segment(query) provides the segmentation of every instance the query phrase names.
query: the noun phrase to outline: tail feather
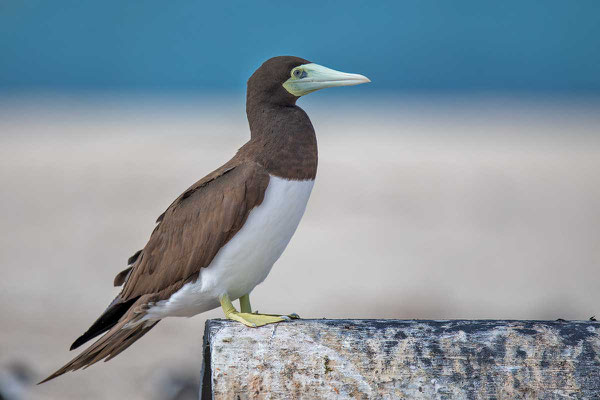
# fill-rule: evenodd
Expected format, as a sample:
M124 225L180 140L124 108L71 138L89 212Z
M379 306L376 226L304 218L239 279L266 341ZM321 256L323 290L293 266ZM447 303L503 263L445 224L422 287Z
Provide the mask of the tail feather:
M137 301L138 297L129 300L124 302L121 301L120 297L117 297L108 307L104 312L92 325L86 332L74 341L69 350L74 350L91 339L107 331L117 324L123 315L127 313L131 306Z
M137 324L131 324L142 317L138 314L134 314L129 318L124 318L103 336L67 364L39 383L40 384L55 378L67 372L88 367L103 359L107 361L113 358L127 348L134 342L140 338L156 325L160 321L153 321L141 322Z

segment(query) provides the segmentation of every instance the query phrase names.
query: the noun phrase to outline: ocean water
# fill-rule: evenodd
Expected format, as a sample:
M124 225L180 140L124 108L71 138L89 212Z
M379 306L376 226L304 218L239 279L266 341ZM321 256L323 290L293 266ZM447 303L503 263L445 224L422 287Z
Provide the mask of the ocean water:
M600 312L600 146L600 98L474 96L381 96L367 98L326 96L303 99L299 104L307 110L318 134L320 163L316 184L304 218L294 238L266 281L252 292L252 305L262 312L295 312L306 318L399 318L586 319ZM92 323L118 292L112 285L113 276L124 268L126 259L145 244L157 216L192 183L229 159L249 137L242 96L198 97L154 97L110 94L104 96L78 95L4 96L0 100L0 272L0 368L16 361L28 365L39 380L75 356L67 351L70 343ZM172 370L198 378L200 371L204 319L221 317L220 309L193 318L164 320L148 335L111 362L66 375L42 386L32 387L27 399L83 398L157 398L160 377Z

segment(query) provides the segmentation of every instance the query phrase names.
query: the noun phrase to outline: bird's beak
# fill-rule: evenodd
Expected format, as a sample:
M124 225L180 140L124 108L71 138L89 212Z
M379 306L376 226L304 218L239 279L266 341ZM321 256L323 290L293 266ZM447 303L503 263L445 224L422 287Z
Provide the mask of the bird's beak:
M302 96L320 89L339 86L348 86L371 82L368 78L362 75L341 72L313 63L298 66L291 71L291 76L283 85L286 90L292 94L298 97Z

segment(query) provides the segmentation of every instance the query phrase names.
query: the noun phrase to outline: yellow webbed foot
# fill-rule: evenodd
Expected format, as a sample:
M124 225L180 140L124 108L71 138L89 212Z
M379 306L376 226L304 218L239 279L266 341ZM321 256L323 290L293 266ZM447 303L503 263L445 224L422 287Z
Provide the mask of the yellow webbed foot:
M291 320L291 318L284 315L280 316L272 315L249 313L245 313L235 312L225 316L229 319L234 320L240 322L249 327L256 327L263 326L269 324L277 323Z
M297 314L284 315L252 313L248 293L240 298L240 305L243 312L238 312L233 305L227 295L223 295L220 300L226 318L232 320L240 322L249 327L257 327L269 324L277 323L300 318Z

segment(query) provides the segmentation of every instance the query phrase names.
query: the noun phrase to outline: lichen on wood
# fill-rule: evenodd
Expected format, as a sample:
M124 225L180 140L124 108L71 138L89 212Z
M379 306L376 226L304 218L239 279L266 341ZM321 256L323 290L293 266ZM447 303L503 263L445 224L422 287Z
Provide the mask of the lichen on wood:
M444 321L390 320L299 320L252 329L231 321L211 320L206 323L202 398L210 399L454 399L600 399L600 325L596 322L462 320Z

